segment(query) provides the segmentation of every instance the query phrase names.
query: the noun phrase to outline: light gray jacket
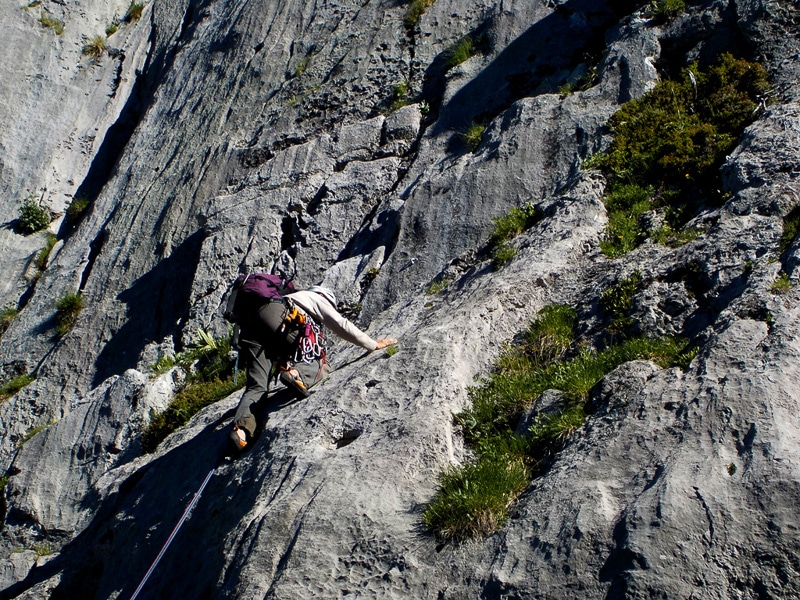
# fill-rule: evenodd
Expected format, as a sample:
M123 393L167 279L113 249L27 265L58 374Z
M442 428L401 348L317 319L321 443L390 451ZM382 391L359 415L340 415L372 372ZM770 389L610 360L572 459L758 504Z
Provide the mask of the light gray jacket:
M314 292L304 290L289 294L285 297L290 299L304 312L310 316L318 323L326 327L335 334L345 340L371 351L377 349L377 342L344 317L322 296Z

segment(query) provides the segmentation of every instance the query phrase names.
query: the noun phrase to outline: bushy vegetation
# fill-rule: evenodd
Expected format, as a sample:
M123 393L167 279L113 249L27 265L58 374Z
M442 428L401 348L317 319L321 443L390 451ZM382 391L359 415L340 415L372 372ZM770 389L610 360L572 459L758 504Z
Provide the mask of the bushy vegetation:
M215 340L204 331L198 330L199 339L194 346L170 359L162 360L154 367L154 372L162 372L176 365L181 366L187 373L187 381L184 389L177 393L166 410L154 415L142 436L142 448L144 452L152 452L170 434L187 423L191 417L202 409L229 395L244 385L245 375L240 373L234 378L233 365L229 356L231 349L230 337Z
M576 312L568 306L555 305L544 308L532 323L522 343L508 348L499 359L495 369L480 385L471 390L472 407L455 416L467 442L475 452L476 460L461 467L447 470L442 476L437 494L423 514L424 523L444 539L458 539L491 534L507 519L507 509L535 475L545 467L548 461L584 423L590 390L608 373L623 363L637 359L653 360L662 367L686 363L685 341L674 338L651 339L642 337L630 338L601 350L590 347L574 348ZM542 393L550 389L560 390L566 400L556 413L536 416L523 436L514 432L520 419Z
M628 251L642 242L646 234L639 228L638 218L644 211L664 207L669 226L677 232L703 205L721 203L719 169L725 157L733 149L740 134L753 119L769 90L768 74L761 65L723 54L717 64L704 73L695 65L683 71L680 81L663 80L649 93L622 106L609 122L614 138L607 152L595 155L587 161L587 166L600 168L609 180L609 192L606 200L609 213L609 228L602 249L611 256L617 256Z
M56 303L56 329L60 338L66 335L73 327L83 307L83 301L80 293L68 293L61 297Z
M19 216L16 225L16 230L23 235L29 235L44 229L50 224L51 216L48 210L40 206L34 197L28 197L23 203L19 210Z
M15 394L35 380L35 376L28 374L21 374L4 383L0 387L0 400L4 400Z

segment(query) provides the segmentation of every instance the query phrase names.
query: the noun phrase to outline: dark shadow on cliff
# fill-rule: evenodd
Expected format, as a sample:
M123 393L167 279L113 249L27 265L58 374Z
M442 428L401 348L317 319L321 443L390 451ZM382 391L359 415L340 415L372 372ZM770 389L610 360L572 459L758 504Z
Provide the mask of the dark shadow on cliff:
M462 87L440 110L438 120L433 131L434 135L463 132L473 122L485 124L519 99L545 93L554 93L565 83L567 75L579 64L600 53L607 28L617 21L618 17L606 4L584 0L569 0L536 23L514 40L482 71ZM423 96L435 108L444 92L444 69L441 59L437 58L428 69L423 87Z
M252 449L239 458L240 464L222 461L228 442L228 426L233 411L228 411L199 434L134 472L100 506L90 524L51 561L40 567L34 567L25 579L0 592L0 599L16 598L38 584L60 573L61 580L51 595L52 600L76 599L104 599L119 591L118 598L130 598L164 545L209 471L217 468L199 501L142 590L140 598L170 597L195 598L213 598L225 559L223 544L225 536L239 525L258 497L262 480L283 476L283 471L292 468L291 461L273 460L269 444L276 434L268 429L255 441ZM297 402L290 391L282 389L272 395L257 413L263 421L272 413Z
M171 255L160 262L151 270L135 281L130 287L119 294L117 299L127 304L126 320L122 326L103 347L96 362L96 370L92 386L95 387L111 375L118 374L136 366L140 352L148 343L161 340L165 337L174 333L180 322L189 315L189 298L204 236L203 231L198 231L185 240Z

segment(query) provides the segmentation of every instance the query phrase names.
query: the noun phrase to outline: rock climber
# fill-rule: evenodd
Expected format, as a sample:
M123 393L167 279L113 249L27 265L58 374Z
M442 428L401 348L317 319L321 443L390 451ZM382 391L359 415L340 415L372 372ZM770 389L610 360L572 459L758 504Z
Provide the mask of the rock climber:
M246 387L236 411L230 438L235 447L242 452L251 442L256 432L256 420L252 412L253 405L266 396L274 368L278 369L282 383L305 397L310 387L327 377L330 370L327 360L320 325L343 339L371 351L384 348L398 342L393 338L373 339L348 320L337 311L335 294L329 289L321 286L313 286L308 289L287 294L282 300L249 299L250 305L241 307L239 346L247 373Z

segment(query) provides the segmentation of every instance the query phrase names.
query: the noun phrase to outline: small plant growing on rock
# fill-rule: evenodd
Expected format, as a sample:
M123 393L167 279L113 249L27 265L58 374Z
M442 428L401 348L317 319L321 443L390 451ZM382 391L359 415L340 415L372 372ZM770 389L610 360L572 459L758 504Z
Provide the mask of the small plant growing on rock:
M408 98L409 86L408 82L404 81L395 85L392 90L388 112L394 112L407 105L408 105Z
M466 146L474 153L481 143L486 126L479 123L473 122L461 135L462 139Z
M83 307L82 296L78 293L68 293L60 298L56 303L56 329L60 338L66 335L73 327Z
M49 232L46 234L46 241L45 245L36 256L36 266L39 272L42 272L46 269L51 252L58 240L57 236Z
M508 508L525 488L532 477L543 470L550 459L585 422L590 390L608 373L623 363L638 359L650 359L662 366L671 366L686 356L684 341L674 338L633 338L599 351L588 347L570 355L568 350L574 342L576 312L571 307L556 305L544 308L532 323L522 345L509 347L500 358L490 376L477 387L471 389L472 407L456 416L466 441L476 453L475 462L446 470L442 475L438 492L422 515L423 522L443 539L461 539L493 533L508 517ZM561 390L566 402L554 414L535 416L526 436L514 433L521 416L545 390Z
M426 291L427 295L434 295L438 293L447 288L447 287L452 281L452 279L445 277L437 277L430 283Z
M472 36L465 36L452 45L446 52L447 59L446 62L446 67L448 70L453 68L466 61L474 55L476 51L476 46Z
M185 388L177 393L167 409L153 416L147 428L143 433L141 443L144 452L152 452L170 434L188 422L191 417L203 408L229 395L243 386L245 377L241 376L236 379L232 373L233 367L229 354L231 349L231 337L215 339L203 330L198 330L198 340L193 346L173 357L164 357L152 368L156 372L163 372L178 364L188 374Z
M647 12L654 23L664 23L682 13L686 8L685 0L654 0L650 5Z
M61 35L64 30L64 22L54 18L48 16L43 10L40 15L39 22L45 27L54 29L56 35Z
M488 242L492 257L494 268L498 269L508 263L517 253L517 249L507 243L515 237L531 227L541 219L541 213L533 204L529 203L521 207L512 208L508 214L493 218L494 228Z
M633 319L627 315L633 305L632 299L634 295L641 287L642 282L641 273L637 272L630 276L612 285L601 294L600 305L610 319L608 330L613 333L625 333L633 323Z
M144 7L144 3L138 2L132 0L122 20L123 22L127 23L131 23L140 19L143 12Z
M24 235L29 235L46 228L50 224L51 216L48 210L40 206L36 201L34 197L30 196L25 200L20 208L16 228L18 232Z
M411 0L404 17L404 25L409 29L413 29L417 24L422 16L434 2L436 0Z
M780 243L780 251L783 252L791 245L800 230L800 206L794 209L783 218L783 232Z
M72 225L76 224L85 213L90 204L90 200L85 197L76 197L71 202L65 212L67 218Z
M607 153L596 155L586 162L585 166L600 168L610 181L607 205L609 212L609 228L603 250L611 256L618 256L647 238L630 212L644 210L644 189L652 209L666 207L670 227L677 232L703 204L719 204L724 198L720 194L719 168L726 155L732 150L745 126L753 120L769 90L768 74L761 65L737 59L724 53L716 65L704 73L695 65L684 71L679 81L663 80L650 92L641 98L625 104L608 122L615 136ZM633 186L643 191L638 195L632 194Z
M15 307L10 307L3 309L0 313L0 336L8 330L14 318L19 314L19 310Z
M104 54L107 48L106 41L106 37L101 35L97 35L87 39L82 47L82 55L98 59Z
M35 380L35 376L28 374L21 374L4 383L0 387L0 400L4 400L14 395Z
M116 19L106 26L105 31L106 36L110 36L117 32L119 29L119 21Z
M775 293L781 294L786 292L792 288L792 283L789 277L785 272L781 272L771 286L771 290Z
M388 346L385 350L385 354L387 357L391 357L398 353L400 351L399 350L396 345L390 345L392 346Z

